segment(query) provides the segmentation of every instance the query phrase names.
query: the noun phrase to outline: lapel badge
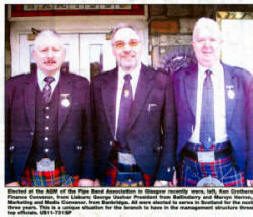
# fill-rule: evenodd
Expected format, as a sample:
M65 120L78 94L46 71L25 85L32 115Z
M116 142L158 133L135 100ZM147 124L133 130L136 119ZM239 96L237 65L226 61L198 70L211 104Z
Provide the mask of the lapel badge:
M124 97L127 98L128 98L130 94L129 90L124 90Z
M70 102L69 95L71 94L60 94L60 102L63 107L69 107L71 103Z
M234 87L233 85L228 85L226 86L228 98L230 99L234 99L235 98L235 94Z

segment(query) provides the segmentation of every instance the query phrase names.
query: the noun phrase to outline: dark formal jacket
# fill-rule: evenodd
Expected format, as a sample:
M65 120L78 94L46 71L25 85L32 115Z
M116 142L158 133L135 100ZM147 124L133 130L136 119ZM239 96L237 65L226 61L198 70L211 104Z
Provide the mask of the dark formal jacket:
M69 74L61 72L60 78L58 84L59 89L58 116L58 144L61 160L65 167L69 175L80 175L80 178L93 178L92 149L91 150L92 140L91 130L90 97L89 84L86 79L73 74ZM30 74L22 75L12 78L6 82L5 91L5 158L5 182L19 181L22 174L31 151L35 134L35 111L36 99L37 77L35 72ZM64 94L68 94L67 98L70 102L70 106L62 106L61 103Z
M155 176L156 179L171 180L172 176L172 172L174 165L174 149L175 135L174 112L171 81L169 77L165 74L142 65L130 116L130 122L127 137L127 141L130 149L138 165L144 173ZM110 152L112 148L115 132L115 117L117 85L117 68L96 76L91 85L92 98L92 108L94 124L95 142L96 170L96 175L99 179L105 176L105 170L107 165Z
M247 179L253 179L253 79L249 72L244 69L237 67L233 67L222 63L224 71L225 89L226 122L226 128L229 140L231 141L233 150L233 156L241 170L246 172ZM198 69L198 65L192 65L189 67L173 74L173 81L177 119L178 136L177 141L177 159L180 160L180 153L184 146L191 136L195 125L196 106L197 96L197 89ZM232 89L235 94L234 98L228 97L228 89Z

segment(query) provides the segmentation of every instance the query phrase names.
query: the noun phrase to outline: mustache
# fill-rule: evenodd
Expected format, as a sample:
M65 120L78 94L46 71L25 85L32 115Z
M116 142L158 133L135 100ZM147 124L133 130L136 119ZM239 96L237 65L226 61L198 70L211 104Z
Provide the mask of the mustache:
M48 63L53 64L51 63L56 63L56 60L54 59L47 59L43 62L46 63Z

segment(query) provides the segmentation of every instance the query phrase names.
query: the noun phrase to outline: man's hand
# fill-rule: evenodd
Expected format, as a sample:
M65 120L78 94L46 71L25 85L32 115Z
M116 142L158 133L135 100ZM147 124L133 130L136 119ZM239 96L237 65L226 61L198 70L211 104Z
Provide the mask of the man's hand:
M93 187L94 185L94 181L90 179L79 179L78 186L81 187Z
M253 180L247 180L247 186L249 187L253 187Z
M13 182L6 184L6 187L20 187L20 184L17 182Z
M97 178L94 182L94 187L100 187L101 185L100 186L100 182Z
M154 184L154 187L163 187L168 186L168 183L170 182L163 180L156 180Z
M177 185L176 170L173 175L172 181L156 180L154 184L155 187L162 187L167 186L172 187L176 187Z

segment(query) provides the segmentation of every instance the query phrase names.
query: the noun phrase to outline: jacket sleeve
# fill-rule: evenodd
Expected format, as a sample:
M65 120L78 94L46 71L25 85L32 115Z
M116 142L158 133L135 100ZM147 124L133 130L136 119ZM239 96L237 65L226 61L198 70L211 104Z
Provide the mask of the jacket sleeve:
M14 177L13 167L12 165L10 152L11 142L11 101L12 95L14 90L13 89L10 81L7 81L5 87L5 184L16 181Z
M91 108L90 91L90 87L88 83L88 82L83 85L84 89L83 92L82 97L84 97L83 114L82 121L83 125L82 130L82 138L84 146L83 154L82 159L82 170L79 178L83 178L94 179L94 161L93 140L92 126L91 113Z
M166 77L168 78L166 84L165 93L165 97L163 113L162 123L162 146L163 146L160 160L160 164L158 172L156 179L159 180L164 180L171 181L175 170L175 160L176 126L176 116L175 112L174 101L173 86L171 77Z
M253 78L252 76L249 83L249 87L247 93L247 104L246 109L247 117L246 115L247 125L247 136L248 141L247 160L246 173L245 175L246 179L251 180L253 180Z

